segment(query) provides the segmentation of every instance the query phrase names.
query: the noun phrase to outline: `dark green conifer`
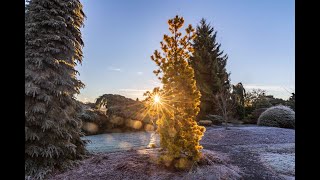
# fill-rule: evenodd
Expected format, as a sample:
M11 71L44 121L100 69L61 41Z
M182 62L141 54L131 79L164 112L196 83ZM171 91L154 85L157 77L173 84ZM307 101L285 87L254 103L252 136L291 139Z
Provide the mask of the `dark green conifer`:
M81 35L80 28L83 24L85 16L82 10L82 6L79 0L30 0L26 6L25 19L25 174L26 178L42 179L55 168L63 169L75 163L77 159L81 159L86 154L85 143L79 138L83 135L80 130L81 122L76 113L78 107L74 96L84 85L81 81L76 78L77 71L75 69L76 63L81 63L83 55L82 52L83 43Z
M228 56L221 51L220 48L221 45L216 41L217 33L212 26L206 23L206 19L202 19L196 29L196 37L194 40L193 46L194 50L193 57L191 57L189 63L193 68L195 72L195 77L197 86L201 93L201 98L200 111L197 118L200 119L204 117L209 114L217 114L217 102L215 102L215 95L219 92L224 91L228 92L230 85L229 75L226 71L226 65Z

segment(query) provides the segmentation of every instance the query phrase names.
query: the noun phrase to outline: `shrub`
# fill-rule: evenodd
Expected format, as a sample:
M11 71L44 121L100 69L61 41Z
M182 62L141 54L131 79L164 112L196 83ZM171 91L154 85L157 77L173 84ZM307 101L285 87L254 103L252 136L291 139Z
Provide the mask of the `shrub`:
M218 115L213 115L209 114L208 116L207 114L207 118L212 121L212 124L217 125L221 125L223 121L223 117Z
M295 127L295 113L293 110L286 106L278 105L280 106L276 106L269 108L262 113L258 119L258 120L257 124L261 126L268 126L284 128L290 128L294 129Z
M259 109L255 109L252 113L252 118L257 120L263 112L267 110L269 108L257 108Z
M257 124L257 121L260 116L264 111L268 109L269 108L259 108L254 110L253 110L251 114L248 114L246 118L243 120L244 124Z
M258 99L254 104L255 109L263 108L267 108L272 107L272 105L266 97L262 97Z
M212 125L212 121L210 120L200 120L198 123L199 125L204 126L211 126Z
M256 124L257 123L257 119L254 119L252 114L248 114L242 121L243 121L243 124Z
M101 133L115 132L136 131L145 130L144 125L151 124L151 120L149 116L144 115L143 111L144 105L142 102L133 100L120 95L114 94L105 94L96 99L96 103L83 103L78 101L79 106L78 116L83 122L82 130L86 135L103 134ZM151 126L146 127L146 131L153 131L155 127Z
M145 124L144 129L146 131L154 131L155 127L151 124Z
M85 134L86 135L92 135L104 133L106 129L112 125L105 114L105 113L99 110L92 108L89 106L85 104L85 105L80 102L77 103L81 106L82 106L81 110L78 111L78 116L82 121L82 130Z

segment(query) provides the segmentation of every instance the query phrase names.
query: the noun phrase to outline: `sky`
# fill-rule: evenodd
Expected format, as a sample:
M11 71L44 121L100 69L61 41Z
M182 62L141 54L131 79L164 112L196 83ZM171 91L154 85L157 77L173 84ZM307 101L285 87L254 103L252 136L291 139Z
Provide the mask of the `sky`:
M221 44L221 48L228 56L227 71L231 73L231 84L241 82L247 90L260 88L266 90L268 94L280 98L287 99L295 89L295 6L293 0L271 0L265 1L253 0L133 0L81 0L87 18L82 29L82 34L85 45L83 49L84 57L82 65L75 67L81 73L78 77L86 86L76 98L84 102L94 102L97 97L103 94L119 94L134 99L143 99L143 93L147 90L162 85L153 72L157 67L150 57L156 49L160 50L160 42L165 34L169 34L167 21L176 15L183 16L185 20L184 28L189 24L196 26L203 17L212 25L217 32L217 41Z

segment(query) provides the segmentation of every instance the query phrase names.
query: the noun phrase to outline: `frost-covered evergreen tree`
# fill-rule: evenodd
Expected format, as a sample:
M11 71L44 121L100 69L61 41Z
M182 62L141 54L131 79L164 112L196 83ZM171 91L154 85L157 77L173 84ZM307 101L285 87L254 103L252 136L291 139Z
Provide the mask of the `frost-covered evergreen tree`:
M215 95L222 91L229 92L230 84L229 75L226 71L226 65L228 57L227 55L223 53L220 49L221 44L217 43L216 36L217 38L217 33L211 25L206 23L205 19L202 19L197 27L196 32L196 37L194 40L193 46L194 50L193 57L191 57L189 61L195 72L195 77L197 86L201 93L201 98L200 111L196 119L204 118L207 114L217 114L217 104L216 100Z
M195 118L199 111L200 99L200 93L196 86L196 82L194 78L194 71L188 63L188 61L193 51L191 44L191 42L195 37L194 30L190 24L186 29L186 35L182 36L182 33L178 31L184 25L184 18L177 16L175 18L168 20L169 28L172 35L164 35L164 42L161 43L162 54L157 49L151 57L151 58L160 68L154 72L158 77L161 72L163 76L158 78L161 79L163 86L160 103L163 107L159 107L163 113L161 118L157 121L158 129L160 136L160 144L164 151L159 160L167 166L173 166L179 169L184 169L190 167L191 164L199 160L201 156L201 151L202 147L199 142L205 130L205 127L197 125Z
M77 103L74 97L84 85L83 83L76 78L77 71L75 69L76 63L81 63L83 55L82 52L83 43L81 35L80 28L83 24L85 16L82 10L82 5L79 0L32 0L26 5L25 24L25 172L26 178L31 177L37 179L41 179L55 168L62 169L69 167L75 163L77 159L81 159L86 153L85 146L85 142L80 139L82 135L80 130L81 122L76 115Z

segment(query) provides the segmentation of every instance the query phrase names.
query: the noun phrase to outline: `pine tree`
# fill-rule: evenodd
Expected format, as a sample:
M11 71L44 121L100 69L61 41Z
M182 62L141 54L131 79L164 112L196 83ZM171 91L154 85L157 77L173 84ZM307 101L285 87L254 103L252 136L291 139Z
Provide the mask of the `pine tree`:
M200 111L196 119L201 119L210 114L217 114L217 103L215 97L218 93L222 91L229 92L230 86L229 74L226 71L226 65L228 57L227 55L223 55L224 53L220 49L221 44L216 42L217 32L213 30L215 29L208 24L207 24L205 19L202 19L197 27L196 34L193 45L194 50L193 57L191 57L189 63L193 68L195 72L195 77L197 86L201 93L201 98Z
M82 62L82 50L83 42L81 36L80 28L83 24L85 16L82 10L82 6L79 0L32 0L27 4L25 17L25 172L26 178L31 177L38 179L42 179L55 168L64 169L75 164L77 159L81 159L86 153L85 146L85 142L79 138L83 135L80 130L81 124L81 120L75 115L78 107L74 95L79 93L80 88L84 87L84 84L76 78L77 71L75 69L76 64Z
M162 94L163 103L161 108L162 118L157 121L158 129L160 136L160 144L164 152L160 159L161 162L168 166L173 166L179 169L187 169L193 162L197 162L201 156L201 151L202 147L199 142L205 130L204 126L198 126L195 120L195 118L199 111L200 99L200 93L197 88L194 78L194 72L188 61L193 51L191 43L195 36L193 27L190 24L186 29L186 34L182 38L182 33L178 30L183 26L184 22L183 17L176 16L175 18L168 20L169 28L172 35L164 35L164 42L160 42L162 51L161 54L157 49L151 57L151 58L160 68L154 72L158 77L160 73L163 73L163 77L159 77L163 85Z
M292 94L286 102L285 104L290 107L294 112L295 110L295 93L290 93Z
M246 93L245 89L240 81L238 84L234 85L232 85L232 92L233 96L232 96L234 99L235 104L236 102L236 114L237 114L239 119L243 119L245 116L245 99Z

